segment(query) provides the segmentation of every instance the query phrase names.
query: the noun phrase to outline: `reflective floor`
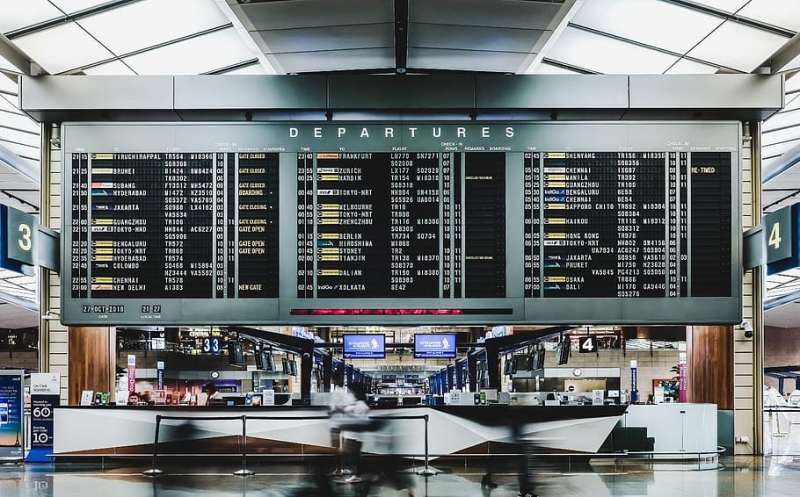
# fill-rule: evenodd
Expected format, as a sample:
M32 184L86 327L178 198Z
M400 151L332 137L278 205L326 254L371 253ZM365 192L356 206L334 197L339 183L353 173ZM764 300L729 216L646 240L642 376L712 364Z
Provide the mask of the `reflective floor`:
M94 464L36 464L0 466L0 497L192 497L198 494L237 497L320 496L308 467L294 464L268 465L260 462L248 466L256 474L246 478L233 476L236 466L203 467L187 460L180 465L162 466L166 473L158 478L143 477L141 467L113 467ZM602 459L582 464L558 463L540 471L536 492L543 496L726 496L797 496L800 492L800 457L778 456L764 458L742 457L723 459L719 462L673 464L660 462ZM482 486L483 467L461 464L437 468L438 474L426 478L411 472L406 481L413 485L413 489L396 489L387 481L378 481L367 491L363 485L334 482L335 495L352 496L363 494L375 496L484 496L499 497L516 496L518 491L517 477L509 467L498 468L491 478L499 485L492 489Z

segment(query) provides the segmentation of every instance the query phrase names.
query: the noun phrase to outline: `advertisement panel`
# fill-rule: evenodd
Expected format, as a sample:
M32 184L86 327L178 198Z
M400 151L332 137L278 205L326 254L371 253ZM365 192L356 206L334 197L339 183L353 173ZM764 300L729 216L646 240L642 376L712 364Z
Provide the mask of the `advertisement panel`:
M18 370L1 370L0 375L0 461L18 461L24 458L24 398L23 385L24 371Z
M46 455L52 453L54 437L54 409L60 405L60 375L56 373L31 373L31 449L26 458L26 462L48 462L52 460Z

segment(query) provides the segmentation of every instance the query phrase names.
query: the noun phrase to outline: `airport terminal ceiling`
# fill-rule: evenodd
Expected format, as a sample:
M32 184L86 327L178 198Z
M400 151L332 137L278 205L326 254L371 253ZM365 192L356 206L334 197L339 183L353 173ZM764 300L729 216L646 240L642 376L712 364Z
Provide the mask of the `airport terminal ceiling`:
M786 107L764 123L762 155L766 169L780 166L783 172L764 184L764 206L767 212L793 202L800 189L800 178L791 168L783 169L800 139L799 79L793 76L799 65L797 34L800 29L800 14L790 1L756 0L605 0L545 2L454 0L427 2L411 0L363 2L339 1L238 2L233 0L116 1L86 0L17 0L3 3L0 21L0 142L2 173L2 202L30 213L39 212L38 176L40 139L38 125L18 109L18 74L127 75L183 74L270 74L359 73L408 75L453 72L524 74L658 74L785 73ZM4 273L6 299L36 308L35 279ZM769 278L769 296L791 294L800 286L792 273ZM39 323L37 314L30 312L30 324ZM6 307L2 305L0 315L7 322Z

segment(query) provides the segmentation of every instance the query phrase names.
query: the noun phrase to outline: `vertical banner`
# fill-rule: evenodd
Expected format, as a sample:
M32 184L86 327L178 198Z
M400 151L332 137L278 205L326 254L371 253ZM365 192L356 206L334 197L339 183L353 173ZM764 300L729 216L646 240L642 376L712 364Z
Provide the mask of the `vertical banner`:
M157 361L157 390L165 390L164 383L165 365L164 361Z
M24 397L23 386L24 370L0 370L0 461L21 461L24 457L24 436L25 432L23 410L24 412Z
M636 360L630 360L631 378L631 397L630 401L633 405L638 402L638 369Z
M683 403L687 402L687 356L686 352L680 352L679 357L679 362L678 366L679 370L679 402Z
M128 395L135 393L136 389L136 360L135 355L130 354L132 355L128 355L127 363L128 383Z
M54 409L60 405L60 375L56 373L31 373L31 448L26 458L26 462L52 462L46 455L52 453L54 432Z

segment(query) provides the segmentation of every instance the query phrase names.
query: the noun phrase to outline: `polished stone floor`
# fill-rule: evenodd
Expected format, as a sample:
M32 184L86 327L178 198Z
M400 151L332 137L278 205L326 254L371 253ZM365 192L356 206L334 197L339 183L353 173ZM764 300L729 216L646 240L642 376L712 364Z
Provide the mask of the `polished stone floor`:
M308 468L301 465L255 463L247 466L256 474L247 478L232 476L235 466L200 466L190 460L178 464L173 462L164 466L166 473L158 478L143 477L142 467L90 464L36 464L0 466L0 497L193 497L199 494L229 497L319 496ZM638 460L601 459L581 464L559 462L540 471L537 493L543 496L661 496L665 497L684 496L800 496L800 458L788 456L723 458L718 462L669 463ZM481 486L482 468L461 464L437 468L440 472L434 476L425 477L414 474L409 477L415 496L474 496L505 497L517 495L517 477L508 467L499 468L493 477L499 487L489 490ZM398 490L379 482L367 494L375 496L409 496L407 489ZM356 485L334 483L337 495L358 495Z

